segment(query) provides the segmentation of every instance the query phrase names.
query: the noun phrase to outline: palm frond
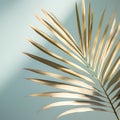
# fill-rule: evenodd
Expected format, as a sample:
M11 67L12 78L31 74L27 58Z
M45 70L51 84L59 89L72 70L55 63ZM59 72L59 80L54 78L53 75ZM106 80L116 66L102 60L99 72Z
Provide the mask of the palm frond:
M38 96L58 98L63 98L67 100L60 100L57 102L52 103L43 107L43 109L47 109L55 107L64 106L74 106L74 108L68 110L60 114L57 118L73 113L81 112L96 111L102 111L114 113L117 119L120 120L118 114L120 110L120 62L119 52L120 44L120 40L118 37L120 30L120 23L116 28L116 18L112 15L109 19L104 29L103 34L101 34L105 13L106 10L103 10L102 14L98 23L98 27L95 35L93 41L92 40L93 30L94 13L91 8L91 4L89 4L88 15L86 12L84 0L82 0L82 22L80 19L79 12L77 3L75 6L76 18L77 22L78 36L79 41L77 42L61 23L53 14L46 11L42 10L43 14L51 21L49 22L43 19L38 16L35 17L52 32L58 39L53 38L36 27L32 26L31 27L34 31L44 38L55 48L59 49L60 52L64 53L64 57L60 55L53 50L50 50L32 39L27 39L30 43L44 53L49 56L49 59L41 56L31 54L25 52L26 55L43 64L63 73L59 73L50 71L44 71L40 69L26 68L25 69L32 72L39 74L45 77L47 76L53 79L35 78L27 78L28 80L44 85L59 89L61 91L52 91L36 93L30 96ZM93 43L91 46L91 42Z

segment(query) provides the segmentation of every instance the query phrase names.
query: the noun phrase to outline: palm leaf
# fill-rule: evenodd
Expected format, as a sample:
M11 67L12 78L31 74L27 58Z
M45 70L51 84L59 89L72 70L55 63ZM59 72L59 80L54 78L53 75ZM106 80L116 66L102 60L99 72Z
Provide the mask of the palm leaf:
M82 22L79 17L79 12L77 4L75 5L76 19L77 20L78 36L79 41L78 43L55 16L51 13L49 13L42 9L43 14L51 21L49 22L43 19L38 16L35 17L52 32L58 39L53 38L47 34L32 25L31 27L34 31L47 40L50 44L58 49L62 53L64 53L64 57L57 53L53 50L50 50L32 39L28 39L29 42L37 48L44 53L49 56L49 60L41 56L31 54L25 52L26 55L41 63L54 69L62 72L60 73L49 71L45 71L38 69L29 68L25 68L25 69L43 76L48 76L53 79L33 78L27 78L28 80L59 89L61 91L52 91L36 93L30 96L38 96L58 98L63 98L67 100L61 100L57 102L52 103L43 107L43 109L47 109L55 107L64 106L74 106L75 108L70 109L60 114L57 118L73 113L81 112L94 111L102 111L114 113L117 120L120 120L118 115L120 108L120 69L119 71L120 63L119 51L120 45L120 39L117 37L120 31L120 23L116 28L116 18L112 15L109 19L105 27L102 37L99 42L105 14L105 10L103 11L99 21L97 30L93 40L93 44L91 45L92 40L92 36L94 13L91 9L91 4L89 4L88 15L86 15L86 12L84 0L82 0Z

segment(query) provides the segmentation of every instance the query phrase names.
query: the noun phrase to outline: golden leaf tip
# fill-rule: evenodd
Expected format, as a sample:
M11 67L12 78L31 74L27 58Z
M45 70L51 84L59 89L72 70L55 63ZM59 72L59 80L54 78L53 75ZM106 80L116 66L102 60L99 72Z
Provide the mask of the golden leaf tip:
M29 27L33 29L34 31L35 27L34 26L30 24Z
M37 19L41 21L43 21L43 19L37 15L34 15L36 18Z
M39 15L35 14L34 13L34 17L37 17Z
M120 23L118 27L118 28L120 32Z
M22 53L25 54L27 53L23 51Z
M34 94L30 94L29 96L34 97L35 95Z
M48 109L48 108L46 106L41 109L46 110Z
M24 70L28 70L28 68L23 68ZM25 77L25 79L26 79L26 78Z
M76 1L75 4L76 8L78 5Z
M48 14L46 10L45 9L41 9L41 10L44 14Z
M27 80L32 80L29 78L24 78ZM27 70L26 68L25 70Z
M23 51L22 53L26 55L29 55L29 53Z
M28 37L26 37L25 40L29 42L32 40Z

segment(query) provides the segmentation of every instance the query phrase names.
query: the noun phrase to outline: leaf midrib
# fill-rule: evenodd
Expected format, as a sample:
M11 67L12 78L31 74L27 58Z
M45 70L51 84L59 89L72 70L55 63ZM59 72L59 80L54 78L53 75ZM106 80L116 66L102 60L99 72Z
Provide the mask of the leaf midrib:
M86 67L94 74L94 78L99 82L100 86L102 89L105 95L109 102L109 104L110 104L113 111L117 119L118 120L120 120L116 110L113 104L112 103L112 102L104 87L101 82L101 81L98 77L95 72L92 68L87 62L85 58ZM92 77L93 77L93 76L92 75Z

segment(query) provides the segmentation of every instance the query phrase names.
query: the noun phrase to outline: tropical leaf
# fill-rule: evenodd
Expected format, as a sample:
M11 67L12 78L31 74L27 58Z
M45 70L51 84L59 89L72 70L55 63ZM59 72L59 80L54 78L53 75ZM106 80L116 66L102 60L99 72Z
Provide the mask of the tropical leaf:
M79 41L76 41L72 36L65 28L57 18L51 13L42 10L43 14L51 21L49 22L43 19L38 16L35 17L52 32L58 39L53 38L47 34L32 25L31 27L34 31L44 38L50 43L54 50L50 50L49 48L43 46L31 39L28 39L29 42L45 54L49 56L48 59L44 57L37 55L30 54L25 52L26 55L41 63L54 69L61 72L59 73L51 71L44 71L40 69L26 68L25 69L38 74L44 76L44 78L27 78L28 80L59 89L61 91L52 91L36 93L30 96L38 96L58 98L63 98L67 100L61 100L57 102L52 103L43 107L43 109L47 109L55 107L64 106L74 106L75 108L70 109L60 114L57 118L73 113L81 112L96 111L102 111L114 113L117 120L120 120L118 113L119 113L120 107L120 59L119 55L120 43L119 35L120 29L120 24L116 25L116 19L114 15L111 16L105 26L103 33L101 34L105 12L107 10L103 10L102 14L98 23L98 27L95 36L92 42L93 29L94 21L93 23L94 17L94 13L91 8L91 4L89 4L88 15L86 15L86 12L84 0L82 0L82 20L79 16L79 12L77 4L75 5L76 19L77 20L78 36ZM55 48L59 49L59 52L64 53L64 56L60 55L61 54L55 52ZM47 76L53 79L44 79L46 75Z

